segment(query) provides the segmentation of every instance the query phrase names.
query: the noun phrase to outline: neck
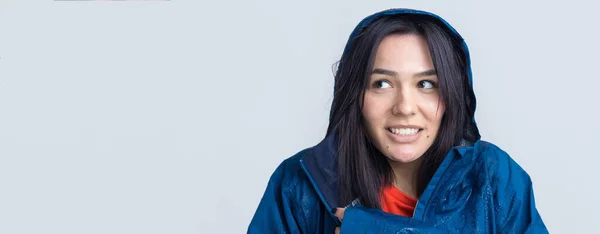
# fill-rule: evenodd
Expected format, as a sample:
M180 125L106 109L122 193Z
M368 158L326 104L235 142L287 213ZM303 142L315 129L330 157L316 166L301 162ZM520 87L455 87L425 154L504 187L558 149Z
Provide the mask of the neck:
M409 196L414 197L412 198L417 198L416 179L416 170L420 164L420 160L418 159L409 163L401 163L397 162L389 161L391 167L394 175L393 185Z

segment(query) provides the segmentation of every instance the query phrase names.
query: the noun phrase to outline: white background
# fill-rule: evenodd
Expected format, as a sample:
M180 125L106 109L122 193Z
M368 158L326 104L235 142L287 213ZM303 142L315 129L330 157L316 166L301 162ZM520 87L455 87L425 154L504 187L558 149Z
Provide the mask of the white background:
M478 107L476 117L484 140L491 141L507 151L532 176L538 209L551 233L600 233L598 187L599 94L598 57L600 53L597 4L592 1L466 1L319 1L244 1L50 1L0 0L0 233L244 233L263 193L269 176L281 161L302 149L318 143L325 134L333 87L332 65L338 60L351 29L365 16L386 8L405 7L427 10L441 15L463 35L471 49Z

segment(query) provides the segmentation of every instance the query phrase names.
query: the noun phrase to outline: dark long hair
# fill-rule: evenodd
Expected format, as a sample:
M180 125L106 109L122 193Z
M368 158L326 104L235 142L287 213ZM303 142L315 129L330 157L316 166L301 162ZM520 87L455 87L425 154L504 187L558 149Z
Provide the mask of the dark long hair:
M473 142L479 139L479 132L473 120L475 109L475 96L469 82L466 52L462 48L462 39L450 32L444 24L434 17L422 15L394 15L380 17L364 28L349 42L352 46L344 52L339 62L335 76L334 95L327 135L336 134L338 163L340 201L342 205L348 204L358 197L362 205L372 208L380 208L380 193L382 186L389 185L393 180L393 171L385 158L368 139L361 110L365 90L368 86L368 75L373 68L374 57L378 47L383 38L391 34L413 34L421 36L426 40L429 47L433 64L439 78L440 97L446 108L437 137L430 148L422 155L422 161L415 174L417 193L419 198L440 164L451 148L460 144L462 139Z

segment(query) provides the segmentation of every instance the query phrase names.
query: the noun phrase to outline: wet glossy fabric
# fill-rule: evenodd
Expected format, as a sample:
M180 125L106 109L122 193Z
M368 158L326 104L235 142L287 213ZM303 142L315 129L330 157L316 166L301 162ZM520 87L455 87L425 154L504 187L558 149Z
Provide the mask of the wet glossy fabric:
M341 223L341 233L521 233L548 233L535 205L531 181L527 173L502 150L491 143L479 141L471 146L457 147L450 152L436 173L425 193L420 198L413 218L388 214L380 210L368 209L358 205L348 207ZM270 179L268 186L248 229L248 233L332 233L338 221L330 207L337 207L329 203L321 191L323 187L335 180L318 185L309 175L306 160L312 157L335 158L335 154L330 151L333 141L326 139L322 143L312 148L305 150L286 160L280 165ZM330 152L330 154L312 154L316 152Z
M473 143L464 142L450 151L434 175L424 192L419 199L412 218L389 214L377 209L369 209L361 206L359 202L351 204L339 204L337 197L337 176L335 136L331 135L315 146L302 151L284 161L273 174L248 229L248 233L333 233L336 226L341 225L341 234L364 233L547 233L546 228L536 208L530 177L508 154L494 144L479 140ZM375 14L364 19L356 28L351 37L355 36L356 32L379 15L386 14L417 14L438 17L426 12L403 9L393 9ZM334 207L347 207L344 217L341 221L334 216ZM457 32L448 25L450 31Z

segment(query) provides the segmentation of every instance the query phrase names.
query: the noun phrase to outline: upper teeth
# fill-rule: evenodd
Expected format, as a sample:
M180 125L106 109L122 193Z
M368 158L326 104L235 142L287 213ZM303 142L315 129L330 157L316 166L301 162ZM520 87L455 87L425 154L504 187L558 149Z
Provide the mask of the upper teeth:
M419 130L418 128L389 128L390 131L395 134L400 135L412 135L416 134Z

